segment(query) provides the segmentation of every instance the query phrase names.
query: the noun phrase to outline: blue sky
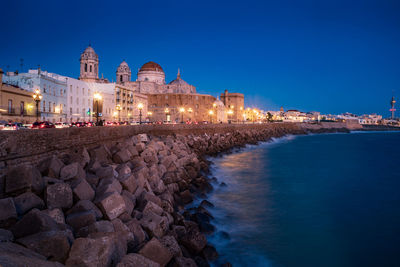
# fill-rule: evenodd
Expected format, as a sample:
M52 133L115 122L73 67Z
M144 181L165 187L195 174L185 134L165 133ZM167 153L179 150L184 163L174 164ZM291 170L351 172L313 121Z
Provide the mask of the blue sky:
M376 112L388 116L389 102L393 91L400 99L400 1L300 1L207 1L61 1L2 1L0 5L1 15L0 68L12 70L20 69L20 58L24 59L24 71L40 64L44 70L74 77L79 77L79 55L90 42L100 58L100 71L106 78L115 80L115 70L124 58L135 74L142 64L150 60L159 63L166 73L167 83L176 77L177 69L181 68L182 78L197 87L198 92L216 96L225 90L244 93L247 106L257 106L265 109L296 108L305 111L317 110L326 113L336 113L351 112L359 114Z

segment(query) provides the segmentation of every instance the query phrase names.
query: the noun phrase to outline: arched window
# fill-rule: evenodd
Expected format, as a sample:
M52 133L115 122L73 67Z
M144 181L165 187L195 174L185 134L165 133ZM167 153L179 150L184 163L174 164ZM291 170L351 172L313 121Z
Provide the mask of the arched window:
M121 75L120 75L120 82L124 81L123 80L123 76Z
M87 63L85 63L85 68L84 69L86 73L87 71Z
M92 65L90 65L90 72L92 72Z

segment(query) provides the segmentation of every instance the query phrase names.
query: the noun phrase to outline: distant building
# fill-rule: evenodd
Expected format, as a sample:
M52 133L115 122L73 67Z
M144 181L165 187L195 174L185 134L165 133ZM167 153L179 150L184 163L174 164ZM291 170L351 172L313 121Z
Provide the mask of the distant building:
M240 93L229 93L226 89L220 96L220 98L222 102L225 106L227 111L227 117L228 121L230 120L233 122L239 122L243 121L244 107L244 95Z

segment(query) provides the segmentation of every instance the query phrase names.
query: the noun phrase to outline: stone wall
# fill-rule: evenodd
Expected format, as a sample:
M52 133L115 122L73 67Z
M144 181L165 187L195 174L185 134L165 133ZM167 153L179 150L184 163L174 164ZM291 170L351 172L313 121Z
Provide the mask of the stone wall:
M220 124L198 125L183 125L179 124L171 125L137 125L131 126L109 127L76 128L54 129L29 130L11 131L0 131L0 169L9 166L17 165L25 162L38 163L43 159L47 158L53 155L58 155L67 152L72 152L79 153L83 147L90 148L103 143L107 143L120 140L141 133L146 133L154 136L180 134L183 135L198 135L206 133L210 135L217 133L221 134L231 132L245 130L258 130L269 129L274 132L277 129L284 129L288 132L315 131L322 128L343 128L347 125L340 123L332 123L316 125L311 125L292 123L276 123L272 124Z

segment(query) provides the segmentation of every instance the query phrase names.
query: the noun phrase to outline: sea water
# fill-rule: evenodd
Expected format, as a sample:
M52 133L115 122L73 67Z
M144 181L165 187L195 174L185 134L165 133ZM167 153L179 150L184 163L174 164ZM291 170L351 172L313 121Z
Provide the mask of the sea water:
M332 266L336 267L373 266L400 266L400 132L360 133L346 134L329 134L298 136L288 136L255 146L249 146L237 152L217 158L213 158L212 175L228 186L216 186L209 199L216 207L210 210L215 218L213 222L218 230L208 239L218 249L220 263L228 261L235 266Z

